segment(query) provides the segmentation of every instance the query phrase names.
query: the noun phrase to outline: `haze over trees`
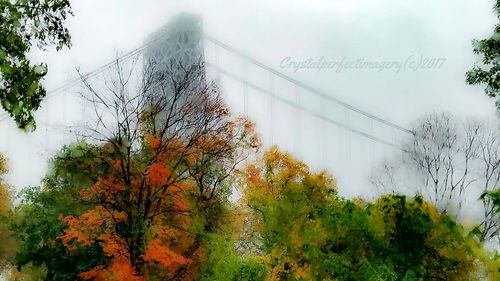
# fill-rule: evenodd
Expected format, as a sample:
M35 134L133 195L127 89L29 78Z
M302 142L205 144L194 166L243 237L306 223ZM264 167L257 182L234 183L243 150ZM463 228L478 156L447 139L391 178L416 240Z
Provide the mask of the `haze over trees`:
M313 171L303 162L274 146L263 152L254 124L244 116L235 116L223 102L217 85L208 78L202 62L189 65L164 64L134 56L130 61L117 61L109 73L90 77L79 73L83 84L82 95L86 107L94 111L94 118L77 130L78 141L64 146L50 160L50 167L40 186L26 186L16 195L5 179L8 172L7 159L0 154L0 269L7 280L96 281L197 280L246 281L339 280L500 280L500 256L486 245L500 242L500 158L499 125L498 121L462 120L450 114L438 113L425 116L414 123L411 137L402 142L403 154L379 167L371 181L382 191L372 200L340 197L335 177L327 171ZM0 29L5 36L0 37L0 103L22 129L34 129L33 111L38 108L46 92L39 83L46 73L46 65L32 65L25 55L35 43L41 48L69 46L70 38L63 21L71 14L69 0L0 1ZM492 38L476 42L474 52L484 55L483 65L474 67L467 75L468 84L487 84L486 93L494 98L498 93L498 25ZM478 221L464 221L466 208L475 202L483 206Z
M491 37L480 40L473 40L473 52L482 57L481 63L476 65L466 73L466 83L473 85L486 85L484 91L489 97L497 99L495 102L497 109L500 108L500 103L497 98L500 92L500 81L499 77L500 69L500 65L499 61L500 55L500 23L496 23ZM497 163L490 158L484 159L487 168L484 172L488 184L491 183L493 188L488 187L490 190L485 189L485 192L480 197L484 206L484 214L485 220L481 223L482 231L482 239L496 237L500 236L500 228L498 204L498 196L499 190L497 178L498 174L496 169ZM496 0L493 9L497 19L500 19L500 1ZM498 133L495 131L486 142L497 142ZM486 154L492 153L487 149ZM483 155L484 151L482 147Z
M82 76L84 87L82 95L95 112L95 119L79 131L80 141L63 147L51 161L50 169L40 187L26 187L19 195L20 203L4 217L3 232L13 243L1 245L4 263L13 280L200 280L494 280L498 277L498 260L484 248L481 240L449 215L434 206L435 200L427 200L422 196L384 195L372 202L338 196L335 179L326 172L313 172L303 163L274 146L255 160L260 141L252 123L245 118L232 115L220 98L218 88L205 77L203 65L197 64L181 69L149 61L139 63L135 60L130 64L117 62L111 73L89 80ZM242 193L242 200L229 199L236 189ZM488 201L497 202L496 196L487 195Z
M480 223L479 230L481 240L498 240L500 222L500 218L488 193L496 191L500 180L500 157L499 126L498 121L462 120L456 116L444 113L433 113L422 118L415 123L412 136L403 142L403 151L402 155L388 160L375 170L371 182L383 193L389 193L393 192L409 194L420 194L435 205L439 210L460 219L466 218L470 220L479 217ZM478 199L482 204L483 211L479 214L470 213L470 206L477 206Z

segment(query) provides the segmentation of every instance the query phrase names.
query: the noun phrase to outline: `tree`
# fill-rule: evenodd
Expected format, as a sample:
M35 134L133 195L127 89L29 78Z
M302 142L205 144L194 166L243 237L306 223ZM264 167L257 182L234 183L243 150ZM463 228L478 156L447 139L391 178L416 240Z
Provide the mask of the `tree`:
M15 237L19 243L19 248L14 257L13 264L19 272L14 272L14 276L21 278L36 278L32 276L41 272L45 274L45 278L35 280L73 281L78 279L78 272L89 270L101 264L106 261L106 257L98 245L94 245L69 253L59 237L67 226L57 218L62 215L67 215L79 216L94 206L79 200L79 191L92 185L94 176L102 174L111 168L104 163L91 157L96 154L100 154L99 147L83 143L76 143L62 148L60 152L56 154L50 162L50 168L40 187L27 187L22 190L19 196L21 200L20 204L16 206L13 219L10 223Z
M311 173L306 165L296 160L290 155L273 148L264 154L263 160L248 166L245 181L244 200L250 210L251 225L254 231L260 234L263 255L258 258L269 269L268 280L480 280L485 277L495 281L498 264L491 264L481 245L473 237L466 235L464 229L446 214L442 214L429 202L418 196L413 198L400 195L385 195L371 204L359 199L349 200L341 198L336 194L335 181L325 172Z
M482 60L481 64L477 64L470 70L466 74L466 82L471 85L482 84L486 84L485 93L491 98L498 98L500 91L500 24L498 23L494 26L493 36L480 40L473 40L473 52L478 55L482 55ZM498 156L498 148L496 144L494 149L489 149L488 145L481 144L482 156L485 166L484 172L486 179L486 185L483 193L480 199L483 203L484 209L484 219L480 225L480 240L486 240L496 238L498 239L499 234L498 229L500 225L500 217L491 198L491 189L498 188L499 178L499 173L498 168L500 162ZM496 0L495 4L493 8L497 18L500 19L500 1ZM495 136L484 141L488 144L497 142L498 132L489 132ZM497 99L495 103L497 108L500 108L500 101Z
M482 278L495 280L493 276L497 268L489 266L489 259L481 260L482 245L471 237L466 235L464 228L447 215L439 212L431 203L424 201L420 195L413 198L395 195L391 195L382 197L366 207L372 223L375 227L377 236L381 240L385 257L379 256L382 261L393 269L396 277L391 280L483 280L477 274L483 274ZM483 273L482 266L487 267Z
M496 239L496 243L500 243L500 188L497 188L493 190L488 190L483 193L480 198L485 206L484 211L485 220L480 224L480 233L479 231L481 241L485 241L492 239Z
M70 36L68 30L64 27L64 23L71 10L69 0L50 0L46 1L34 0L1 0L0 5L0 51L0 102L4 110L16 121L18 126L23 129L35 129L35 123L33 112L38 109L46 93L40 82L47 73L47 68L46 64L33 65L27 57L27 54L35 43L41 50L54 44L58 51L65 46L70 46Z
M10 210L11 206L11 191L9 186L5 182L3 178L3 177L8 171L6 158L1 154L0 155L0 177L1 175L0 182L0 214L4 214L8 212Z
M455 117L449 114L441 113L435 113L424 117L417 121L412 130L412 136L403 141L403 156L392 163L385 163L380 171L376 171L372 181L374 185L385 189L385 192L402 192L400 186L407 186L410 192L423 194L425 198L431 201L442 210L453 211L456 215L463 204L466 192L473 183L477 181L477 177L474 173L474 162L477 157L479 132L481 126L478 122L464 125L457 122Z
M12 201L12 190L10 186L4 181L3 176L8 172L6 158L0 153L0 240L2 243L0 246L0 271L6 270L11 264L14 255L17 248L17 243L13 237L10 229L8 223L10 219L11 215Z
M78 275L83 279L106 280L139 280L160 278L164 280L191 280L200 263L203 252L202 233L214 231L221 222L217 220L221 205L227 198L233 173L251 150L260 145L251 123L244 118L233 118L222 102L214 84L205 81L203 65L197 64L186 67L166 66L147 60L139 76L134 76L135 64L129 68L124 64L117 63L112 77L104 79L104 86L99 89L99 81L93 83L82 76L88 93L86 97L92 104L96 112L97 120L84 137L100 146L103 152L92 157L107 164L112 168L104 174L95 176L93 185L80 191L80 199L95 206L79 216L61 216L60 220L69 225L60 238L70 251L98 244L110 261Z
M471 70L466 73L466 82L473 85L478 84L486 84L485 92L489 97L494 98L498 97L500 90L500 81L499 77L500 73L500 65L499 61L500 55L500 24L497 23L494 29L493 35L489 38L478 40L473 40L473 52L483 57L481 65L475 65ZM500 1L496 0L494 7L494 12L500 20ZM500 107L500 102L496 102L497 107Z
M236 249L234 238L226 233L210 233L206 239L206 251L203 264L201 266L198 280L205 281L217 280L234 281L242 280L249 281L264 281L267 274L267 268L261 264L252 256L242 256Z
M479 165L481 173L481 181L478 182L481 184L482 194L479 199L480 199L483 205L483 219L479 225L481 241L496 240L499 242L500 234L497 229L500 227L500 215L496 209L495 202L491 196L493 191L498 189L500 182L500 155L499 128L497 123L480 125L480 133L477 140Z
M323 214L335 204L336 189L334 180L325 173L311 174L306 165L294 159L291 155L279 152L276 146L264 153L263 160L248 166L245 180L244 203L250 210L250 220L246 223L251 225L252 229L260 234L240 239L252 239L256 237L262 242L253 244L262 246L259 252L264 253L261 259L264 265L270 268L267 280L326 280L331 276L328 271L335 270L332 263L328 265L324 263L326 257L321 249L331 244L329 234L323 221Z
M434 114L423 118L416 124L411 137L404 141L404 150L403 157L383 163L374 173L372 183L385 193L389 192L422 193L427 200L431 201L442 210L458 217L463 206L471 206L478 198L482 204L482 218L478 221L479 227L476 231L481 241L495 240L498 235L497 229L500 224L500 218L494 210L494 206L488 196L479 196L496 189L500 183L500 146L498 131L499 125L497 120L469 120L462 122L455 121L457 117L447 114ZM468 203L465 200L473 198Z

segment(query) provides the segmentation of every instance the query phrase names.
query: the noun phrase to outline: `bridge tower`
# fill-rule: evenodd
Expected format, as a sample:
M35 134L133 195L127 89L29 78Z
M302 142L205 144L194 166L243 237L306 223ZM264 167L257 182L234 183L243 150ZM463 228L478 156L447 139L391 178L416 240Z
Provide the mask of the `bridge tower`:
M201 16L193 14L183 13L174 18L158 30L150 35L146 40L148 47L145 51L145 59L153 61L166 67L171 67L180 69L184 68L186 69L204 60L203 34L202 27L202 21Z

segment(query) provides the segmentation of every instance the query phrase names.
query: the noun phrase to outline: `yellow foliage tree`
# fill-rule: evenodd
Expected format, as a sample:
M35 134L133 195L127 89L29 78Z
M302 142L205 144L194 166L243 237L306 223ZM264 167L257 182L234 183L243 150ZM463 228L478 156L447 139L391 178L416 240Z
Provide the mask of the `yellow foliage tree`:
M7 159L0 153L0 239L1 243L0 248L0 270L2 270L9 266L10 260L13 256L17 248L17 243L12 237L8 225L8 221L12 205L11 196L12 198L12 190L11 186L6 183L3 177L8 171L7 163Z

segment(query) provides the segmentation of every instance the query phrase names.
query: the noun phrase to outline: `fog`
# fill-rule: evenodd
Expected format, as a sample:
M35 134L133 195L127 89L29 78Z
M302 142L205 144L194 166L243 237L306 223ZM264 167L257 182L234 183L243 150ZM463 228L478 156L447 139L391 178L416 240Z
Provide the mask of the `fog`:
M489 117L494 116L494 103L483 94L482 87L465 85L465 73L478 59L472 52L471 40L489 35L495 23L491 1L482 0L474 1L395 1L329 1L325 0L267 1L140 1L122 0L104 1L89 0L72 2L74 15L67 23L72 36L72 48L61 51L33 51L30 56L36 61L48 63L49 72L44 83L49 91L76 77L75 69L80 68L83 72L90 71L108 62L120 54L142 45L145 38L181 12L195 13L202 17L204 32L260 62L324 93L362 110L408 129L416 118L433 111L448 111L462 116ZM339 178L339 192L345 196L370 195L374 192L366 180L372 167L395 150L367 140L359 135L325 122L278 102L271 106L272 99L254 91L249 91L248 104L244 106L241 86L228 79L220 79L220 85L229 104L235 112L243 113L246 107L250 117L255 120L266 146L275 143L295 154L316 169L326 168ZM7 179L18 189L28 185L38 185L46 171L48 159L64 144L74 139L67 127L87 115L75 96L74 89L46 100L37 114L38 130L33 133L25 133L18 130L11 119L0 121L0 151L7 155L11 170ZM337 105L323 102L303 92L300 97L301 103L313 110L320 111L373 135L385 136L396 144L400 136L387 132L379 132L377 125L361 121ZM219 59L220 64L230 70L239 69L238 60L228 55ZM441 62L428 68L402 67L407 62L419 62L425 59ZM306 61L337 63L334 67L319 69ZM339 63L358 61L358 66L352 64L340 70ZM391 67L379 68L372 66L386 62L393 63ZM207 50L207 60L215 60L212 53ZM280 95L290 95L284 85ZM278 91L280 81L272 86ZM297 68L301 61L303 68Z

